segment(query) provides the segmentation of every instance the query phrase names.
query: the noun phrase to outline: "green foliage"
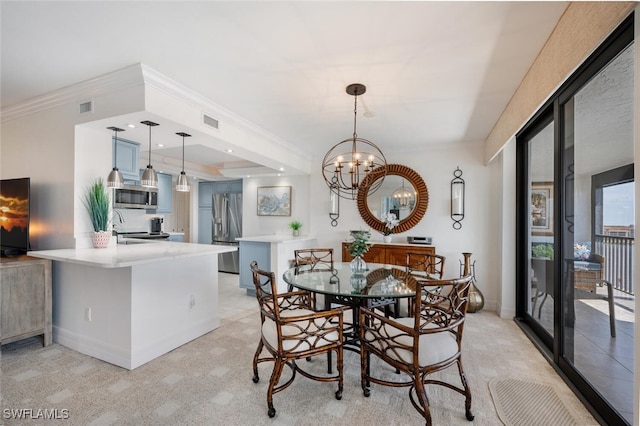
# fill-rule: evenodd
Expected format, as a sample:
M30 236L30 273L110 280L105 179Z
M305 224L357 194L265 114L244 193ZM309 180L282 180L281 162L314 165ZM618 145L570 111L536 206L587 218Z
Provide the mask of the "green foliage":
M293 230L298 230L302 227L302 223L296 220L293 221L289 223L289 227Z
M351 232L354 239L351 243L348 248L351 256L361 256L368 251L371 245L367 242L371 236L370 231L361 231L357 232Z
M101 178L99 178L89 187L83 201L88 212L95 232L104 231L108 231L109 217L109 197L105 189L104 184Z
M543 258L554 259L554 248L552 244L538 244L532 247L532 256L538 258Z

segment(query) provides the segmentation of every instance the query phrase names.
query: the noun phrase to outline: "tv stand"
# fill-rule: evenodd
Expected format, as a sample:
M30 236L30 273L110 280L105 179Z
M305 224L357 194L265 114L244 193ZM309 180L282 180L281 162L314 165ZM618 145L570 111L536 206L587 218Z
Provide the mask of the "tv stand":
M10 257L0 257L0 345L39 335L43 335L43 347L52 344L52 314L51 281L51 261L46 259L39 259L24 255L17 255Z

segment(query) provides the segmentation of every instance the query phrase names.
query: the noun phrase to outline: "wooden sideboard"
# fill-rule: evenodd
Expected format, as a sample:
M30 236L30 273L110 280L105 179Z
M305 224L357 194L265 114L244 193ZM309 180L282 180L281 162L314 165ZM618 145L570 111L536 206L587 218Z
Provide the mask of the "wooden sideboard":
M364 254L363 258L366 262L404 266L406 263L406 256L408 252L424 254L435 254L436 250L434 246L411 244L374 243L370 248L368 252ZM342 242L342 261L345 262L351 261L353 257L349 253L349 242Z
M34 336L43 335L43 345L47 346L52 343L52 315L51 280L51 261L27 256L17 256L19 257L0 258L0 344L8 343Z

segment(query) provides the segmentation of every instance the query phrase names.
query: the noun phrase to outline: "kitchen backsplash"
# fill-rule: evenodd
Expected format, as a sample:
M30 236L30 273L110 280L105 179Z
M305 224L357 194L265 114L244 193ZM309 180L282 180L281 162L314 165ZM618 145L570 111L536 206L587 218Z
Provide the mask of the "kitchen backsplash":
M147 214L145 209L116 209L121 215L114 212L113 221L117 232L136 232L140 231L149 232L151 231L151 219L155 217L164 217L164 215L152 214ZM119 219L120 215L122 217L122 223ZM166 231L166 228L162 229Z

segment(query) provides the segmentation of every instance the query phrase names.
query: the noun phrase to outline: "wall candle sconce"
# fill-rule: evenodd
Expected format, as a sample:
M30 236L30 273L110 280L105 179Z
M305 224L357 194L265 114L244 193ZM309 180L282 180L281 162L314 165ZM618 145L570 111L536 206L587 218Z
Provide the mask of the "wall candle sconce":
M462 225L461 222L464 218L465 204L465 181L461 177L463 173L458 166L453 174L455 175L451 182L451 217L454 222L452 227L457 230L461 229Z
M330 203L329 214L331 221L331 226L336 227L338 223L339 211L339 195L330 188Z

